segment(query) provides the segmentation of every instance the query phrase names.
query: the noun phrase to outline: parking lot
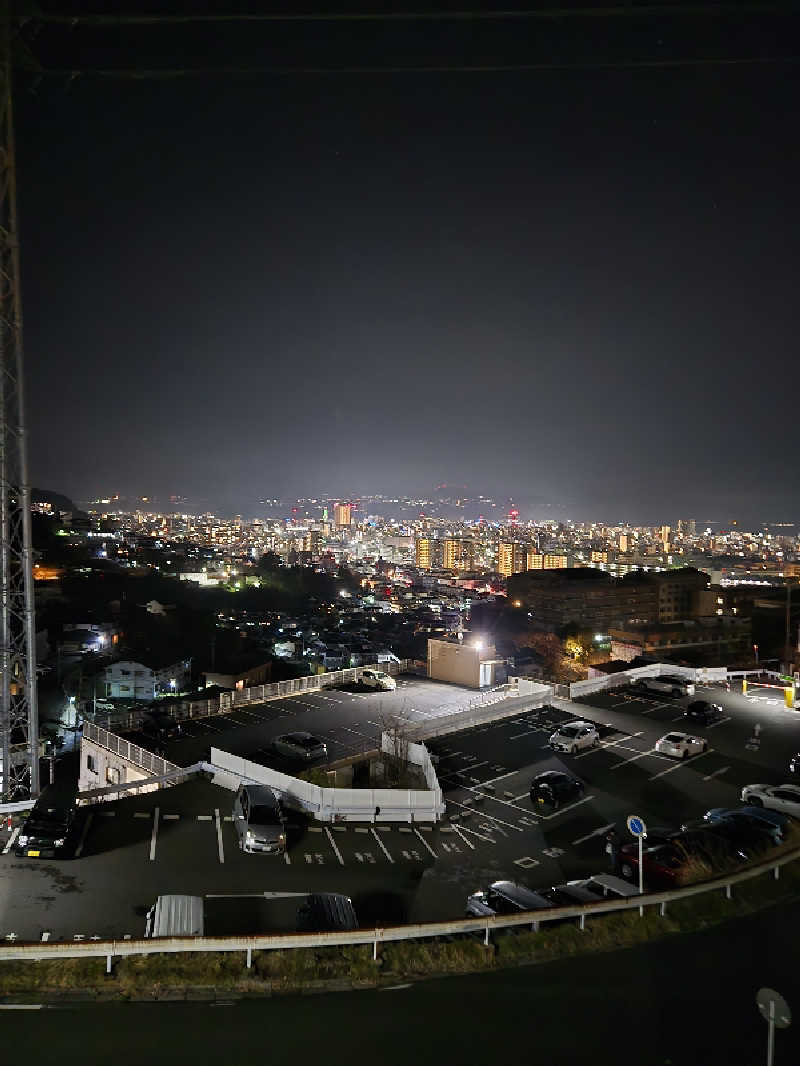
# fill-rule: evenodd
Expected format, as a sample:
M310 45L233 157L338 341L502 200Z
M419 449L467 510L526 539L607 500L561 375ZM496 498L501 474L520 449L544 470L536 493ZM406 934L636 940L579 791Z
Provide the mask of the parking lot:
M603 834L635 812L651 826L675 827L715 806L737 806L741 786L757 781L778 784L790 779L788 759L800 746L800 715L781 706L714 688L696 694L722 704L723 717L705 728L683 726L682 713L687 700L643 696L630 689L597 694L577 705L563 702L429 742L447 804L447 819L437 827L350 825L336 828L309 824L298 816L290 823L286 856L245 855L239 849L231 817L232 793L199 778L169 789L82 810L73 836L74 860L46 861L17 858L11 851L0 858L0 935L31 939L141 935L145 912L159 894L183 893L244 899L285 892L340 891L351 895L364 925L461 917L467 894L497 878L510 878L536 888L610 869ZM169 757L188 764L211 743L252 756L254 740L269 763L268 737L292 729L309 729L327 741L331 760L376 743L383 717L394 709L434 711L448 687L413 680L386 695L333 692L305 695L190 723L188 734L170 744ZM584 798L553 810L532 805L529 793L531 777L545 769L565 769L585 782ZM578 712L598 727L600 744L575 754L554 753L548 743L551 732ZM675 728L704 736L709 750L682 761L653 751L658 737Z
M271 741L280 734L296 730L312 732L326 743L330 762L376 747L387 720L397 715L415 723L448 714L465 706L476 696L475 690L401 675L394 691L364 690L356 686L297 694L261 704L239 707L235 710L184 722L180 738L164 741L161 746L166 757L179 765L188 765L207 757L212 746L280 770L287 770L287 764L271 750ZM144 747L155 747L152 741L137 731L123 734Z

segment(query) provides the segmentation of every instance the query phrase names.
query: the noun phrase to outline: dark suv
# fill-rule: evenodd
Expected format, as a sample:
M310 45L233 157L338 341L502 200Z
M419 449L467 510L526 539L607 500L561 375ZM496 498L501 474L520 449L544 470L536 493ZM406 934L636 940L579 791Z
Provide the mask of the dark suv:
M158 742L179 737L182 732L181 723L172 717L164 710L155 710L150 712L144 717L139 726L139 730L143 736Z
M61 857L67 848L69 835L75 821L75 806L52 806L39 802L35 806L21 828L15 844L15 852L18 857Z

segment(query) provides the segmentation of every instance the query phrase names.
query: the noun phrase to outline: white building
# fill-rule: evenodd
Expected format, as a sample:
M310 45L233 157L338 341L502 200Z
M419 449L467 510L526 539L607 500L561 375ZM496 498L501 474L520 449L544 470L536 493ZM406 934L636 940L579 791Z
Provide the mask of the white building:
M189 687L191 672L191 659L174 663L162 668L152 668L140 662L125 660L113 663L101 671L100 678L105 687L105 697L112 698L152 701L158 697L184 691Z

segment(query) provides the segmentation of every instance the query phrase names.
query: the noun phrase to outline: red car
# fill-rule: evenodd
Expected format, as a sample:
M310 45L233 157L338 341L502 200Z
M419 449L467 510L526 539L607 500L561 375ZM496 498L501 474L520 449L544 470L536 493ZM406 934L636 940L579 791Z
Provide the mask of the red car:
M644 880L649 887L672 888L676 886L678 875L685 862L685 856L674 845L661 842L643 848L643 866ZM639 864L638 843L626 843L620 847L618 861L619 873L627 880L638 881L638 868Z

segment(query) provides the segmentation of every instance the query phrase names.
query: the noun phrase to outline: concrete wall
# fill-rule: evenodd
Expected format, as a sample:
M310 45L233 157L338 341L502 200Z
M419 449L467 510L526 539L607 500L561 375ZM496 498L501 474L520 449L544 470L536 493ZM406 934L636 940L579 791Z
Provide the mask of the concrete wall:
M481 661L492 660L496 658L494 647L480 648L468 643L459 643L428 639L428 672L431 679L454 683L476 689L481 687ZM491 669L489 678L485 683L491 685L494 681L494 670Z
M81 792L144 779L149 776L147 772L135 766L126 759L94 742L83 738L81 744L79 779L78 788ZM145 786L142 791L155 790L158 786Z

